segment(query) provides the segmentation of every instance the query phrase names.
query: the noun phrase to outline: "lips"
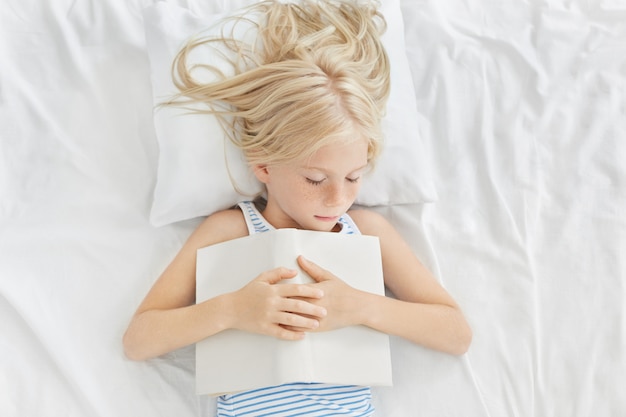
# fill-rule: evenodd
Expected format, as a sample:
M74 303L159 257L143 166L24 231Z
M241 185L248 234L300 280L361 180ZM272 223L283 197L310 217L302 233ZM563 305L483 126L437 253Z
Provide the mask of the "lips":
M318 220L328 222L337 222L339 218L339 216L320 216L316 215L315 218Z

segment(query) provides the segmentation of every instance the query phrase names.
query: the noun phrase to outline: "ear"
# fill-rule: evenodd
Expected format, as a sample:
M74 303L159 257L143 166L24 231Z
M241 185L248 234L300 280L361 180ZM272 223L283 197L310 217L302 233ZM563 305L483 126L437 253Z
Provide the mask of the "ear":
M254 173L257 179L262 183L266 184L269 182L270 178L270 169L267 164L257 164L252 167Z

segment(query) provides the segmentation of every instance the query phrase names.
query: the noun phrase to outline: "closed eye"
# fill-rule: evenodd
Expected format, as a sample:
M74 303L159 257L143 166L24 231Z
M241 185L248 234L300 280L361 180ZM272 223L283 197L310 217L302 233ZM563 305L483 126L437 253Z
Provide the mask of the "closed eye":
M355 177L357 178L345 178L351 183L358 183L360 179L360 177Z
M305 177L307 182L311 184L316 186L321 185L324 181L326 179L318 180L314 180L310 178L306 177Z

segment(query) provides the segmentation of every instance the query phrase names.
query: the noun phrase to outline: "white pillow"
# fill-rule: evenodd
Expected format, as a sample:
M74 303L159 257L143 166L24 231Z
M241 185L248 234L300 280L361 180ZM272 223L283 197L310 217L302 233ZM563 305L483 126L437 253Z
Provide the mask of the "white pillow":
M191 114L177 107L160 107L155 111L154 120L159 148L159 164L150 219L153 225L158 226L205 215L230 207L240 201L248 199L262 189L247 166L242 153L228 140L215 116ZM382 41L391 61L391 90L383 126L385 144L375 169L363 179L363 184L356 204L368 206L429 202L437 198L418 133L416 101L405 49L402 17L398 0L384 1L381 10L389 25ZM189 37L201 31L206 34L218 34L221 27L219 23L224 15L195 13L179 5L163 1L144 9L144 21L148 52L150 61L154 103L160 103L177 92L171 80L171 64L177 52ZM217 64L217 57L208 55L198 47L197 60ZM247 36L244 29L240 36ZM232 185L231 176L237 186Z

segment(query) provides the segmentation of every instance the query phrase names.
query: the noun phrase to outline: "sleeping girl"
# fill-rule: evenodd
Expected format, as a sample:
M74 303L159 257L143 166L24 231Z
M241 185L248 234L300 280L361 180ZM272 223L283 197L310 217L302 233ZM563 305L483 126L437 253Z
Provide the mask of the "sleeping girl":
M174 68L176 82L181 94L167 104L206 103L207 111L234 122L223 124L234 143L240 148L256 178L265 186L264 196L207 217L193 233L150 290L133 317L123 340L126 355L132 360L146 360L204 339L230 328L292 341L302 340L310 332L322 332L347 326L361 325L408 340L425 347L457 355L465 353L471 341L471 331L456 302L419 261L399 233L386 219L372 211L351 209L362 183L379 155L382 143L381 122L389 89L389 62L379 39L386 22L373 4L361 2L303 0L294 5L271 1L254 4L245 13L260 13L258 46L246 48L232 39L219 40L243 56L248 65L234 65L236 74L206 84L193 79L186 61L191 51L210 40L197 39L189 42L177 57ZM379 237L385 284L394 298L358 291L327 270L301 256L297 263L316 282L300 285L288 283L298 272L282 267L260 272L239 290L196 303L195 293L196 251L202 247L280 228L295 228L332 233L373 235ZM369 387L294 382L218 398L218 416L251 415L337 415L368 416L373 414Z

